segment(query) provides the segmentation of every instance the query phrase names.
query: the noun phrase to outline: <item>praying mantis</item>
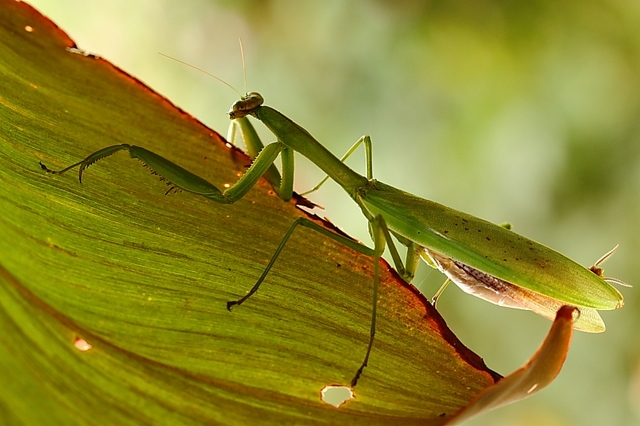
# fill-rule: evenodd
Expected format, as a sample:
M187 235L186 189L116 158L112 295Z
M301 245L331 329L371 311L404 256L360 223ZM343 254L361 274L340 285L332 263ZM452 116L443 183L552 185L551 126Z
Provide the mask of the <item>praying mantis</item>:
M243 303L258 291L292 234L299 226L306 227L374 259L373 282L373 298L369 340L363 361L351 381L351 387L355 386L368 363L375 336L379 279L380 258L388 247L397 272L406 282L411 282L421 259L431 266L438 269L466 292L498 305L521 309L527 309L552 320L557 310L565 304L579 307L580 315L574 325L575 329L591 332L602 332L606 327L597 311L617 309L623 306L623 296L611 284L625 284L618 279L605 277L601 265L615 249L606 254L591 267L587 268L543 245L519 235L506 226L500 226L390 186L373 178L372 143L368 136L361 137L342 159L335 156L303 128L278 111L265 105L262 96L256 92L250 92L232 105L229 116L232 121L232 140L239 131L247 145L252 164L234 184L223 190L167 159L139 146L122 144L106 147L61 170L52 170L40 162L43 171L60 175L79 166L79 181L88 166L119 151L128 151L130 157L140 160L174 187L206 198L217 203L230 204L239 200L264 176L282 200L289 200L293 193L294 152L298 152L307 158L344 189L359 207L367 220L373 243L372 248L329 230L304 217L299 218L290 226L262 274L247 294L237 300L227 302L227 309ZM366 176L361 175L343 163L360 145L364 145L366 162ZM277 141L264 146L249 121L248 115L258 119L275 135ZM407 247L405 261L401 258L394 240ZM279 155L282 162L282 176L274 164Z

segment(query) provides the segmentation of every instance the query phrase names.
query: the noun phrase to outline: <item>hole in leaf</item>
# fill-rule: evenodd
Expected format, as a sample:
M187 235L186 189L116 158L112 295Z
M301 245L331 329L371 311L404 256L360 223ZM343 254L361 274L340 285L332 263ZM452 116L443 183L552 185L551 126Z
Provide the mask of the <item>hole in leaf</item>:
M328 404L332 405L336 407L340 407L344 403L349 400L355 398L351 388L344 386L335 386L331 385L329 386L325 386L321 391L321 397L322 401Z
M92 345L82 338L76 337L74 342L74 346L80 351L83 352L89 351L88 350L92 349Z

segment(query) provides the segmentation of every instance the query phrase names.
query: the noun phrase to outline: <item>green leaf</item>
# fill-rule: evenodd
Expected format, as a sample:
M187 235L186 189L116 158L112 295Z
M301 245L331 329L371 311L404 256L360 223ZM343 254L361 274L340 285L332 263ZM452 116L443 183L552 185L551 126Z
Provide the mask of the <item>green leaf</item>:
M86 170L81 185L73 175L51 176L39 169L39 160L57 170L104 146L127 143L146 147L217 184L234 182L251 161L218 135L133 78L98 57L83 55L63 32L24 3L2 0L0 19L0 373L0 417L9 424L90 424L179 424L308 423L327 424L441 424L499 378L449 331L443 319L414 288L403 283L384 262L377 333L370 361L355 391L356 398L337 410L320 400L320 389L328 384L348 384L363 358L369 334L373 261L306 228L296 231L258 294L229 313L225 302L241 297L255 282L291 223L303 214L294 201L284 204L262 181L235 205L219 205L190 194L164 194L166 188L146 169L122 153L101 161ZM92 345L86 352L78 349L76 342Z

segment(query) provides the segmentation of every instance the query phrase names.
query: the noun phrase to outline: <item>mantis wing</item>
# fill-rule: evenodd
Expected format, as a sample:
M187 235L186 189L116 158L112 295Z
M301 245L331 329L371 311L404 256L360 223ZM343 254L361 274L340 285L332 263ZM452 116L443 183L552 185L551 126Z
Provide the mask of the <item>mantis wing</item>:
M499 280L494 286L487 286L484 281L480 281L458 266L454 260L428 249L424 249L423 256L428 256L427 263L434 265L464 291L496 305L518 309L527 309L553 321L558 311L565 303L561 301L527 289L523 287L519 287L504 281ZM596 309L581 307L579 311L579 316L574 321L573 327L578 330L595 333L606 331L605 324Z
M541 244L519 235L512 231L470 215L431 201L423 199L380 182L373 182L357 194L358 201L370 217L381 214L391 230L425 248L513 285L547 297L546 301L539 301L543 306L555 299L559 305L569 304L584 308L609 310L623 307L623 296L601 277L567 257ZM554 313L558 308L548 306ZM524 308L533 310L529 305Z

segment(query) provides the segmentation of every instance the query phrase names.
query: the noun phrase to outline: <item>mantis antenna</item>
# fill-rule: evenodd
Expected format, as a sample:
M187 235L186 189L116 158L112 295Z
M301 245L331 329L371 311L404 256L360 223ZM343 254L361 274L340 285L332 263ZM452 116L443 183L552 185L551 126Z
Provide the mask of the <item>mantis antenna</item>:
M233 90L242 97L242 94L234 87L230 84L224 80L200 68L188 63L173 57L160 52L157 52L161 55L165 57L175 61L192 68L205 74L215 79L224 84ZM245 71L245 89L246 87L246 69ZM243 57L243 68L244 66L244 55ZM242 49L242 43L241 45L241 51Z
M241 55L242 63L243 74L244 82L244 90L246 94L247 92L247 80L246 67L244 51L242 40L243 39L239 38L239 42Z
M241 97L243 97L241 93L234 87L230 84L224 80L202 69L191 64L160 52L158 52L160 55L175 61L192 68L205 74L215 79L224 84L236 92ZM239 41L242 63L244 86L245 94L247 91L247 79L245 58L243 45L241 37Z

